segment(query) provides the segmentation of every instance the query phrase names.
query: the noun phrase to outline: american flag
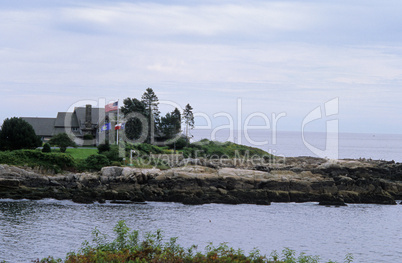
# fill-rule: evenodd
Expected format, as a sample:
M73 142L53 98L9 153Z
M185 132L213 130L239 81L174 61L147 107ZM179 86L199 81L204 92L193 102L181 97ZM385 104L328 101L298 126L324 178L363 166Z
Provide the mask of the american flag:
M105 112L114 111L118 110L118 101L115 102L111 103L110 103L105 106Z

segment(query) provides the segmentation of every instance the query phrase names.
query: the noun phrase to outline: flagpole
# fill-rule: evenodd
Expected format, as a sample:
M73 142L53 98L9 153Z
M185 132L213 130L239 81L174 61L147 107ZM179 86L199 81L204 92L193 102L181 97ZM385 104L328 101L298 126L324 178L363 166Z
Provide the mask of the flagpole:
M116 125L119 125L119 99L117 102L117 118ZM116 143L118 146L119 142L119 129L115 130L117 131L117 141Z

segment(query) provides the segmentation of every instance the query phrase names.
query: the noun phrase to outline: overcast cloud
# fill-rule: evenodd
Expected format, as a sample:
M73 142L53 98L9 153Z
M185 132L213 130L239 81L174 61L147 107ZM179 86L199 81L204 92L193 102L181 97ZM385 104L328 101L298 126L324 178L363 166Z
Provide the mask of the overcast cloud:
M262 112L269 116L273 113L286 113L277 126L282 130L300 130L303 118L315 108L334 98L339 97L339 129L345 132L402 133L401 115L402 81L402 1L248 1L156 1L72 1L0 1L0 122L8 117L19 116L55 117L58 111L65 111L78 102L86 100L98 101L104 98L107 102L128 97L140 97L147 87L152 87L161 100L172 100L183 107L189 102L196 112L202 112L211 116L214 126L225 122L224 118L213 118L214 113L227 112L236 117L237 101L241 98L243 118L254 112ZM312 128L325 131L325 122L320 122Z

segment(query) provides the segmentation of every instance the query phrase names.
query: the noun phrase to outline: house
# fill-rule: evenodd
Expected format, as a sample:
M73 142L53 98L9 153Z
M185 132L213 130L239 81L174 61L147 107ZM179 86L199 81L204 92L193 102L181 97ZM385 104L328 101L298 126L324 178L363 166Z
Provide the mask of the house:
M72 135L75 141L78 145L97 145L104 141L105 134L100 132L100 127L104 124L105 118L105 108L94 108L90 105L86 105L85 107L76 107L73 112L59 112L56 118L21 117L30 124L31 124L37 135L41 137L42 141L46 142L53 136L60 133L66 133Z

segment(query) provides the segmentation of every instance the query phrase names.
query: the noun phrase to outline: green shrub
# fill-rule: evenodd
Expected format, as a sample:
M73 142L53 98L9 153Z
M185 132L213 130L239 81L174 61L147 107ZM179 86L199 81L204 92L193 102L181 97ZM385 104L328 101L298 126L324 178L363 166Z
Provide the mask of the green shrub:
M168 141L168 143L166 144L169 148L170 149L174 149L175 146L176 148L176 150L182 150L185 146L186 148L187 143L187 139L183 137L178 138L175 142L173 142Z
M100 154L102 153L110 150L110 145L108 141L104 142L106 143L100 144L99 144L97 148L98 148L98 153Z
M192 246L189 248L184 248L177 244L177 237L170 238L168 242L163 242L164 238L160 229L154 233L148 232L141 241L139 237L139 231L132 231L126 225L124 221L119 221L114 228L115 238L112 242L107 242L108 236L101 233L97 228L92 232L93 236L93 245L87 241L83 242L81 249L77 253L73 252L68 253L65 260L57 259L50 257L40 260L32 261L38 263L46 263L63 262L68 263L99 262L162 262L166 263L185 262L220 262L259 263L315 263L319 262L319 256L309 256L302 253L297 259L294 251L287 248L283 249L281 257L275 250L268 259L266 255L261 255L259 250L255 249L248 254L250 255L245 255L242 250L230 248L225 242L216 247L211 242L205 249L205 253L197 252L197 246ZM347 256L344 262L351 262L351 256Z
M85 164L84 168L91 170L101 170L102 167L108 166L110 165L110 161L109 160L106 156L102 155L91 155L87 158L86 158L84 162Z
M68 134L64 133L60 133L56 135L49 140L49 144L53 146L56 146L60 148L60 151L64 153L66 151L67 147L77 147L76 143L70 138Z
M24 162L20 160L12 153L14 152L7 151L1 152L0 150L0 164L18 165L23 163Z
M126 143L126 147L125 149L127 153L127 157L131 149L132 150L136 150L138 154L144 156L144 155L155 154L159 154L164 153L164 152L163 148L153 145L145 143L133 144Z
M51 152L51 148L49 144L47 143L46 143L43 145L42 152L46 153L50 153Z
M76 167L76 163L74 159L70 155L61 153L44 153L38 150L18 150L12 151L0 152L0 163L12 165L26 165L32 167L42 167L48 169L53 169L57 172L64 170L74 170Z
M119 154L119 146L117 145L110 145L108 151L105 151L101 152L101 154L107 157L111 162L114 161L121 162L122 160L122 159Z

